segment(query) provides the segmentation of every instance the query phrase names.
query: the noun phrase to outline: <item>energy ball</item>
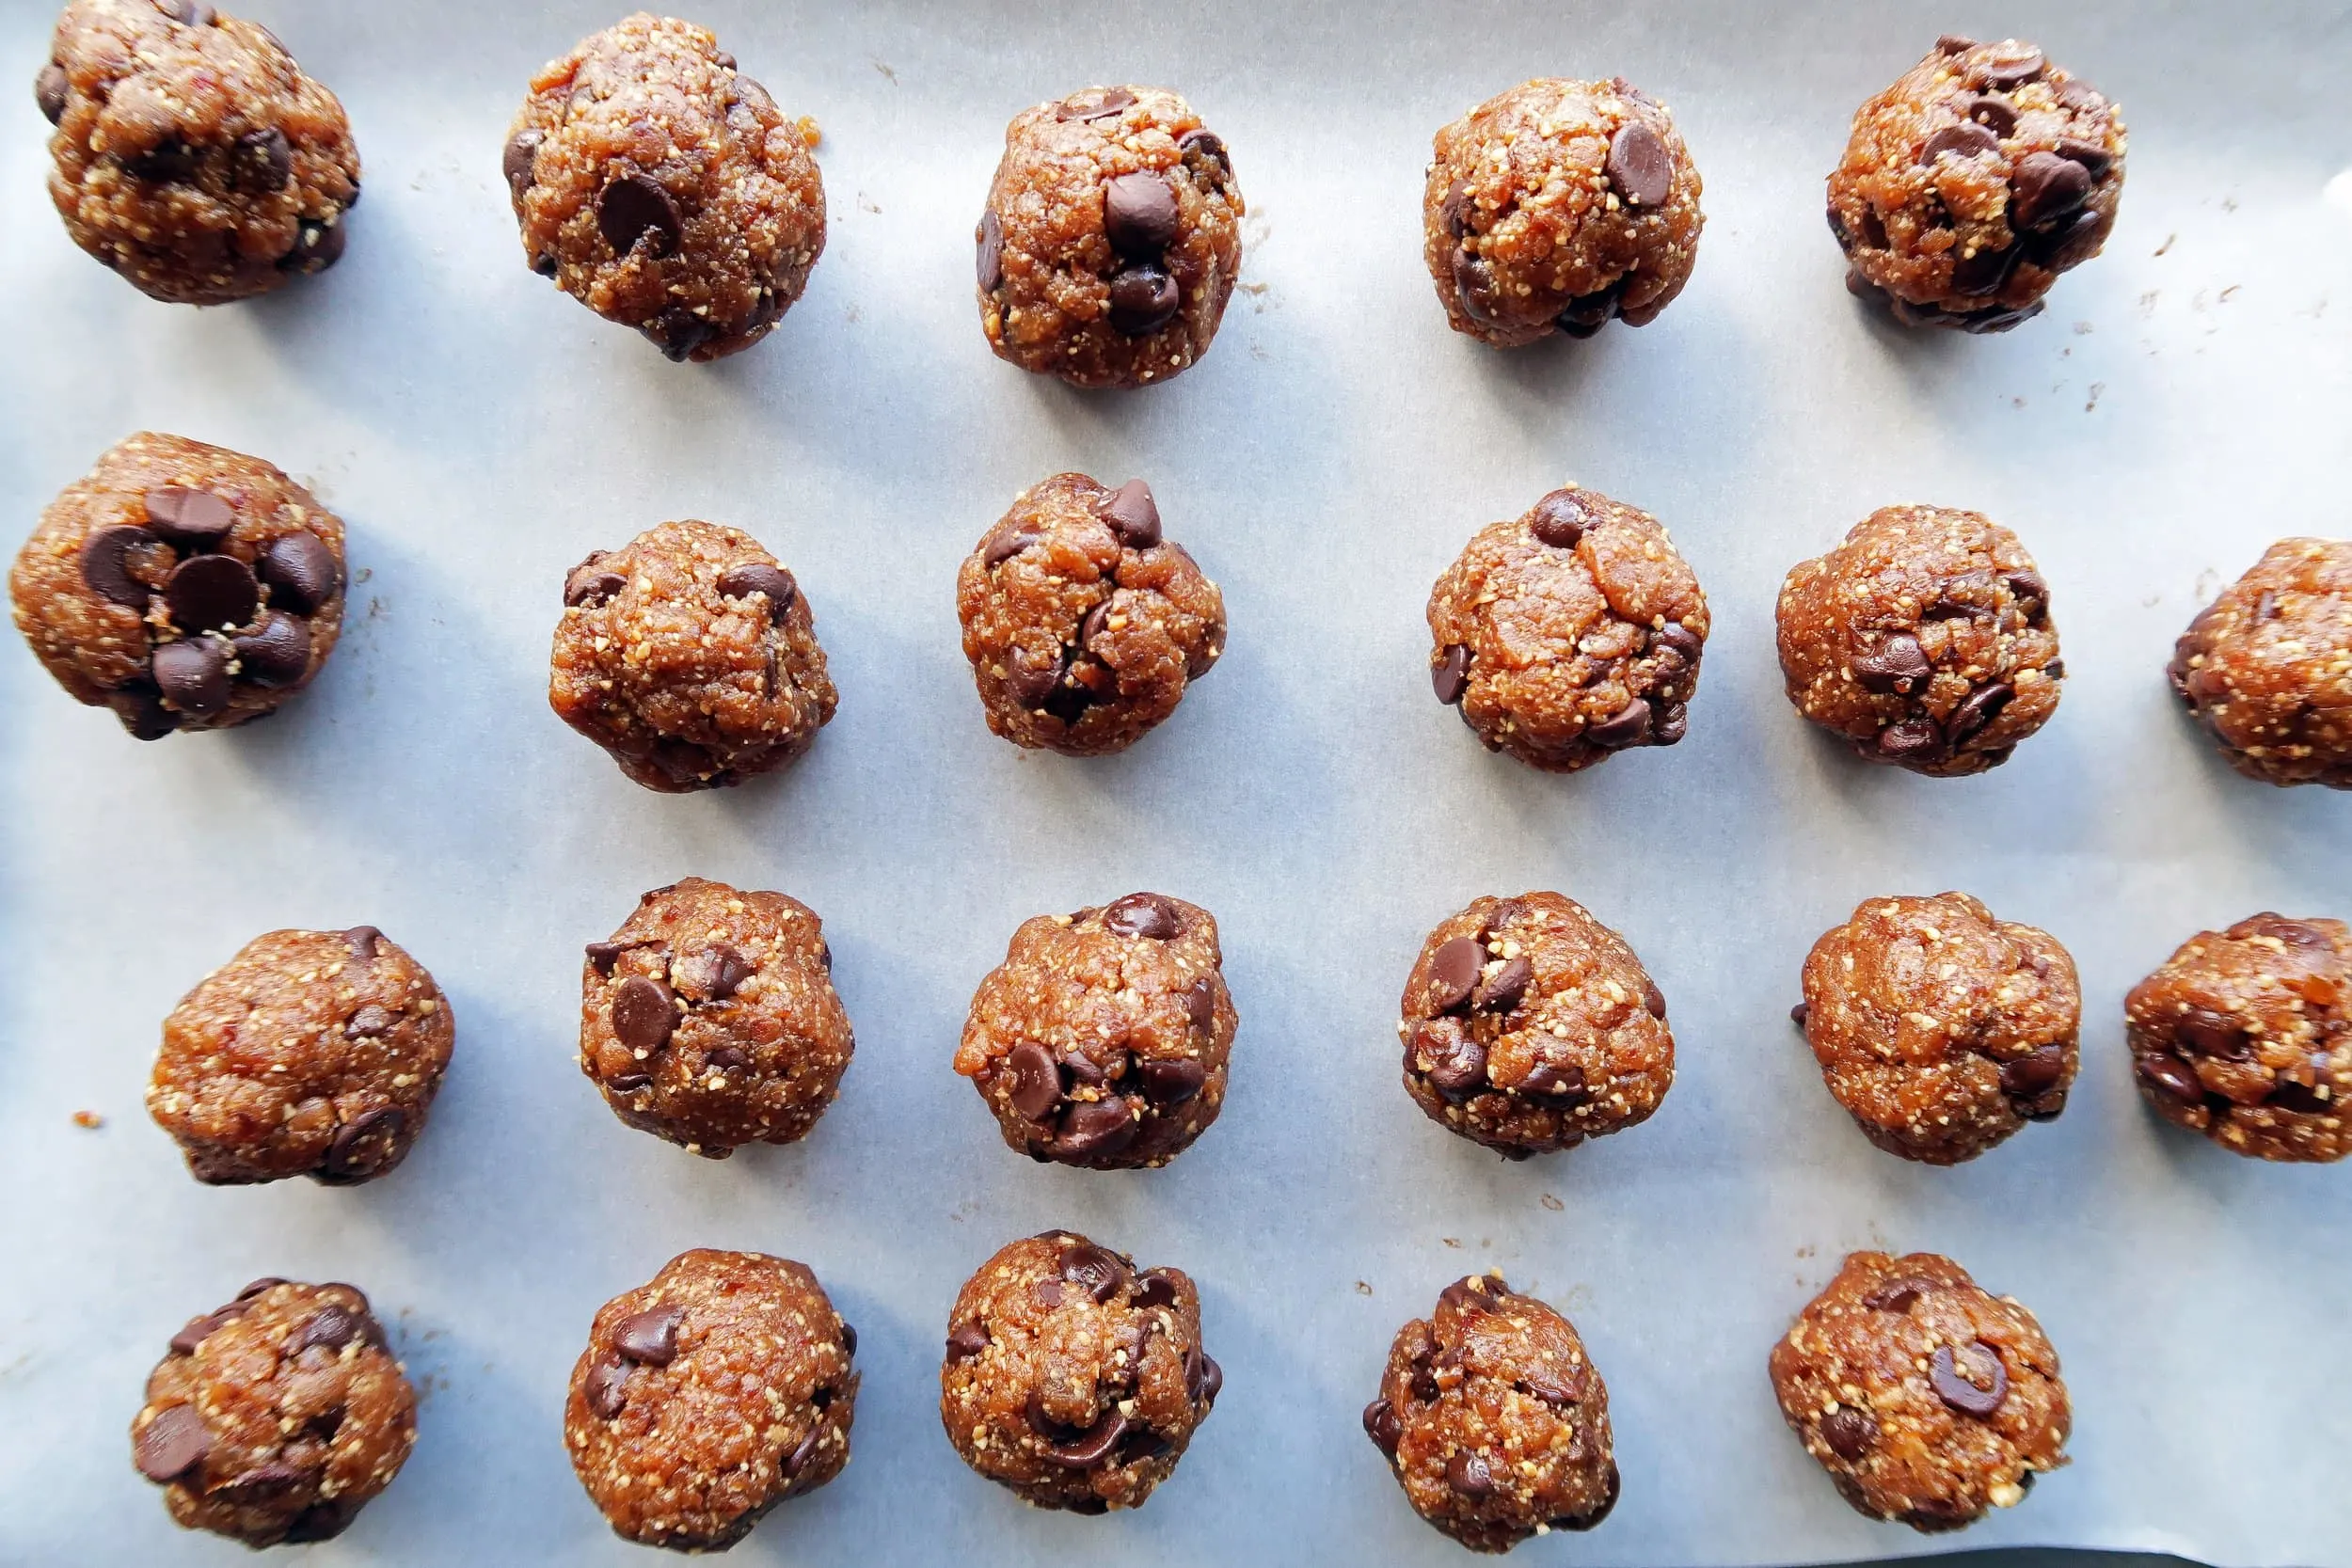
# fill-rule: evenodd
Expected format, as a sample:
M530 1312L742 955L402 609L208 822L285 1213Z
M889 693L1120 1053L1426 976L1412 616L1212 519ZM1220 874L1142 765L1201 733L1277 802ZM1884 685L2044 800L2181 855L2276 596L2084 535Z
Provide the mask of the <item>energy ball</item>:
M324 1185L356 1185L386 1175L400 1164L421 1133L452 1053L455 1026L446 1000L424 967L375 928L364 926L339 932L279 930L258 937L188 992L167 1017L147 1094L149 1113L179 1144L194 1177L208 1184L246 1184L305 1175Z
M952 1308L941 1377L940 1417L954 1448L969 1466L1035 1506L1089 1514L1138 1506L1170 1475L1222 1387L1222 1371L1202 1349L1199 1295L1190 1277L1172 1267L1137 1271L1131 1258L1101 1247L1081 1235L1057 1229L1003 1247L964 1284Z
M1590 339L1612 320L1646 325L1678 294L1691 276L1703 223L1701 178L1666 107L1620 77L1602 83L1549 78L1534 79L1487 101L1438 133L1424 192L1424 258L1452 326L1496 347L1518 347L1559 333Z
M226 729L268 715L310 684L338 643L344 610L344 526L310 493L266 461L174 436L141 431L103 453L91 472L56 497L16 558L9 583L16 625L41 663L76 702L110 709L133 737L151 741L179 730Z
M852 1364L858 1339L807 1266L757 1253L695 1249L674 1258L648 1284L624 1292L599 1307L572 1374L564 1413L564 1438L576 1474L616 1534L631 1542L686 1551L723 1550L739 1541L778 1503L826 1485L846 1466L860 1377Z
M1207 353L1240 272L1244 203L1226 145L1179 95L1159 87L1120 86L1089 88L1024 111L1012 120L976 236L978 308L987 341L999 358L1081 388L1136 387L1174 377Z
M1578 772L1629 748L1675 745L1682 740L1711 616L1697 579L1655 518L1634 508L1573 485L1549 494L1517 520L1493 523L1476 534L1434 587L1425 611L1433 638L1430 676L1438 702L1454 706L1484 745L1549 772Z
M2352 542L2294 537L2273 545L2256 565L2198 615L2179 641L2169 673L2173 688L2238 772L2278 785L2316 783L2339 789L2352 788Z
M1377 1397L1363 1412L1364 1432L1387 1458L1413 1509L1431 1526L1472 1550L1499 1554L1537 1534L1592 1529L1606 1518L1620 1496L1605 1385L1571 1323L1540 1300L1514 1292L1499 1274L1469 1276L1444 1289L1430 1318L1406 1323L1393 1339Z
M616 551L594 551L568 574L551 657L550 705L568 725L608 750L626 776L648 789L670 794L730 785L790 764L807 750L838 705L810 610L792 575L752 537L732 528L690 519L658 525Z
M530 266L604 318L638 329L673 361L708 362L745 350L767 335L802 293L827 238L823 185L802 125L788 119L704 27L641 12L586 40L539 72L504 144L503 171Z
M588 944L583 967L580 1064L620 1120L707 1158L723 1159L745 1143L790 1144L807 1134L833 1101L853 1050L852 1029L830 978L831 956L815 911L788 896L690 878L644 895L636 910L609 941Z
M2063 1466L2072 1415L2057 1355L2032 1314L2011 1298L1990 1295L1958 1263L1938 1255L1860 1252L1849 1256L1836 1277L1804 1309L1769 1356L1771 1377L1784 1418L1856 1512L1931 1533L1965 1528L1994 1507L2015 1507L2040 1474Z
M1536 892L1511 898L1481 897L1431 932L1409 975L1401 1005L1404 1087L1432 1120L1510 1159L1560 1149L1639 1124L1653 1115L1674 1082L1674 1043L1663 997L1628 944L1574 901L1555 893Z
M1033 917L1015 932L1005 960L977 990L954 1061L955 1071L973 1080L1010 1148L1038 1159L1094 1169L1153 1168L1169 1163L1216 1119L1225 1094L1228 1057L1239 1019L1223 976L1216 920L1200 907L1155 894L1138 893L1073 914Z
M2126 1000L2128 1040L2141 1094L2162 1118L2209 1137L2234 1152L2279 1162L2328 1163L2352 1154L2352 1123L2344 1107L2352 1095L2352 927L2333 919L2291 919L2265 911L2217 933L2201 932L2132 990Z
M2046 582L2013 532L1977 513L1922 505L1883 507L1854 527L1837 548L1793 567L1781 589L1776 610L1778 652L1788 699L1804 718L1841 736L1857 756L1931 777L1965 777L1997 766L2049 720L2058 705L2064 672Z
M1175 711L1190 683L1210 672L1223 652L1227 627L1222 594L1183 546L1166 539L1151 487L1138 479L1111 490L1082 474L1065 472L1025 490L960 567L956 593L964 643L990 729L1019 745L1074 756L1122 752Z
M131 1425L134 1463L142 1476L163 1488L169 1514L183 1528L206 1529L256 1548L328 1540L342 1533L401 1469L415 1441L416 1395L361 1291L347 1284L309 1285L264 1277L250 1284L232 1301L182 1327L147 1383L144 1405Z
M2037 47L2012 39L1989 44L1947 35L1927 57L1856 112L1844 159L1828 180L1828 225L1849 261L1848 288L1858 297L1887 308L1904 325L1955 328L1974 333L2002 332L2038 315L2057 277L2098 255L2113 227L2124 177L2126 133L2116 106L2089 83L2050 63Z
M72 0L61 13L34 87L38 105L54 127L49 193L73 242L149 296L164 302L212 305L251 297L335 264L346 246L345 213L359 200L360 163L342 107L331 91L307 76L267 27L221 13L204 0Z

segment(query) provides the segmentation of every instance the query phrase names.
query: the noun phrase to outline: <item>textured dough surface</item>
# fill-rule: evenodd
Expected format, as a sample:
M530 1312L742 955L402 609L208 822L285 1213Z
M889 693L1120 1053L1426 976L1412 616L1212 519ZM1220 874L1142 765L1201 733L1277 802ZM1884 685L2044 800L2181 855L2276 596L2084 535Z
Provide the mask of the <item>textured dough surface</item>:
M2292 537L2274 544L2249 571L2200 613L2178 641L2169 673L2174 689L2238 772L2280 786L2314 783L2340 789L2352 788L2352 542Z

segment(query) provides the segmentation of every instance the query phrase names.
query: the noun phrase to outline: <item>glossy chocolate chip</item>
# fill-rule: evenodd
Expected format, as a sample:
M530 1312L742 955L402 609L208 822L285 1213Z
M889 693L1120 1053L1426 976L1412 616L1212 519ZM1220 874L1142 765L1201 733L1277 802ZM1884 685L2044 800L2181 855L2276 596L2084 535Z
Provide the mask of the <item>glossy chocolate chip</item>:
M1925 1281L1908 1277L1900 1277L1885 1281L1875 1287L1863 1297L1863 1305L1869 1309L1896 1313L1908 1313L1929 1287Z
M2185 1052L2233 1061L2246 1060L2251 1053L2251 1044L2242 1025L2230 1016L2201 1007L2192 1007L2184 1011L2173 1024L2172 1035L2178 1045Z
M2082 166L2094 180L2106 172L2114 163L2113 154L2101 145L2075 138L2060 138L2055 145L2056 155Z
M1646 699L1635 698L1613 716L1586 728L1586 737L1597 746L1613 751L1641 746L1649 739L1654 713Z
M1009 1101L1019 1114L1034 1122L1048 1122L1062 1098L1059 1070L1052 1055L1041 1045L1025 1041L1014 1047L1006 1059Z
M1447 1465L1445 1474L1448 1486L1456 1493L1471 1498L1482 1498L1492 1494L1495 1485L1488 1462L1484 1454L1474 1449L1457 1451Z
M670 988L644 976L631 976L621 983L611 1006L611 1023L617 1040L633 1053L649 1053L666 1047L675 1027L678 1016Z
M2104 94L2090 82L2078 76L2073 76L2057 86L2053 95L2058 103L2069 109L2081 112L2104 106L2106 100Z
M608 942L586 943L585 956L600 975L608 977L612 974L618 957L632 944Z
M1182 920L1173 904L1156 894L1139 893L1126 895L1107 907L1104 915L1104 927L1115 934L1130 938L1164 941L1175 939L1183 929Z
M1982 81L2003 90L2012 89L2039 78L2046 69L2046 60L2041 50L2028 47L2019 53L1998 56L1978 63L1974 69Z
M1565 1407L1580 1403L1584 1394L1583 1375L1580 1369L1556 1370L1536 1364L1524 1369L1518 1381L1526 1391L1555 1406Z
M1586 1081L1581 1069L1575 1064L1538 1060L1518 1085L1518 1092L1552 1100L1582 1099L1586 1092Z
M1651 634L1652 648L1678 655L1686 665L1696 665L1701 658L1704 644L1700 636L1679 623L1669 622Z
M1140 1129L1123 1098L1116 1097L1073 1104L1065 1114L1052 1148L1056 1154L1080 1158L1115 1154L1133 1142Z
M1213 1029L1216 1008L1216 985L1208 975L1197 977L1184 994L1184 1005L1187 1017L1193 1027L1205 1032Z
M602 1419L611 1420L618 1417L626 1406L628 1369L623 1361L608 1357L593 1367L583 1381L583 1398L591 1412Z
M1402 1422L1389 1401L1384 1398L1375 1400L1363 1408L1361 1419L1363 1429L1367 1435L1384 1454L1393 1456L1402 1438Z
M366 1180L383 1167L398 1150L401 1135L407 1126L407 1112L396 1106L378 1106L338 1127L318 1174L329 1185L353 1184Z
M54 125L60 120L70 95L70 79L63 66L52 59L43 65L36 79L36 98L38 106L45 119Z
M1041 535L1027 531L1014 531L993 536L985 545L982 555L984 568L993 569L1041 541Z
M1481 979L1486 955L1481 945L1471 938L1458 936L1441 944L1432 957L1423 1005L1432 1015L1452 1012L1465 1004Z
M1589 525L1581 503L1573 491L1558 490L1547 495L1536 504L1531 523L1531 531L1539 542L1556 548L1573 548L1581 540Z
M1146 1100L1156 1105L1170 1105L1184 1102L1200 1093L1205 1083L1208 1069L1200 1061L1189 1058L1148 1059L1136 1063L1136 1080Z
M1181 292L1175 279L1159 266L1140 263L1129 266L1110 279L1108 318L1112 327L1127 337L1142 337L1156 332L1175 319L1181 305Z
M235 512L226 500L205 490L180 486L167 486L148 490L142 499L149 529L169 544L186 552L210 551L235 523Z
M1850 663L1858 683L1869 691L1884 694L1906 693L1933 674L1933 668L1916 637L1907 632L1896 632L1886 635L1876 647L1855 655Z
M1507 1013L1517 1007L1524 996L1533 978L1532 964L1526 956L1521 955L1510 958L1479 984L1473 997L1474 1009Z
M1141 1310L1153 1310L1176 1307L1179 1297L1173 1277L1162 1269L1147 1270L1137 1277L1136 1290L1131 1299L1131 1306Z
M1090 1469L1107 1459L1128 1432L1129 1420L1114 1407L1104 1412L1091 1426L1073 1438L1046 1444L1042 1451L1044 1457L1056 1465L1073 1469Z
M676 202L663 185L647 174L633 171L606 184L597 199L597 221L600 233L616 256L627 256L642 240L651 257L659 259L675 252L682 239L683 220Z
M653 1082L651 1074L644 1072L626 1072L607 1080L604 1086L612 1092L622 1094L632 1094L650 1087Z
M1824 1444L1837 1456L1850 1462L1857 1461L1876 1446L1880 1435L1878 1424L1868 1413L1850 1406L1841 1405L1823 1418L1819 1429Z
M1204 183L1220 185L1231 180L1232 173L1232 159L1227 146L1217 135L1205 129L1196 129L1185 134L1178 139L1178 150L1197 179L1202 179ZM1214 165L1214 174L1208 172L1209 165Z
M135 1443L135 1462L142 1476L161 1485L179 1480L199 1466L210 1451L211 1443L203 1419L194 1406L183 1404L162 1410L140 1432Z
M684 1318L684 1307L666 1304L643 1310L625 1319L615 1327L612 1342L614 1350L628 1360L644 1365L661 1367L669 1365L676 1356L678 1333Z
M2012 219L2020 227L2039 230L2080 209L2092 194L2095 185L2091 171L2082 164L2052 152L2034 151L2018 160L2011 172Z
M226 710L232 698L230 646L215 637L191 637L156 647L151 658L151 673L164 700L176 711L190 718L209 719Z
M2320 1083L2310 1085L2292 1079L2282 1078L2276 1082L2265 1098L2265 1103L2289 1113L2316 1115L2340 1109L2331 1085L2323 1077ZM2324 1053L2313 1058L2314 1075L2325 1074L2328 1059Z
M621 574L601 568L600 562L606 558L605 552L598 552L567 573L564 592L564 601L566 607L596 607L620 594L626 586L626 579Z
M822 1444L824 1427L813 1424L782 1461L780 1467L782 1478L788 1484L796 1481L814 1460ZM820 1388L815 1391L813 1402L819 1412L825 1408L830 1399L830 1389Z
M207 1338L226 1323L242 1316L246 1308L245 1302L239 1301L211 1313L193 1319L172 1337L168 1343L169 1350L176 1354L194 1354Z
M2185 1106L2201 1106L2204 1098L2203 1085L2192 1068L2169 1053L2147 1053L2135 1057L2135 1069L2143 1085Z
M1954 712L1947 722L1947 732L1952 745L1963 745L1988 726L2015 696L2014 688L2005 681L1974 689Z
M951 1363L971 1359L986 1349L991 1341L988 1332L983 1324L974 1322L953 1328L946 1338L946 1358Z
M1486 1049L1453 1020L1444 1020L1415 1032L1417 1054L1428 1064L1423 1073L1431 1088L1450 1103L1460 1103L1488 1087L1486 1073L1487 1056Z
M1671 193L1674 172L1674 159L1664 141L1645 122L1634 119L1618 129L1612 138L1605 162L1606 175L1621 198L1631 206L1654 208L1663 203Z
M1667 1016L1667 1006L1664 996L1655 982L1645 974L1644 985L1644 1007L1655 1018L1663 1022Z
M1094 511L1129 548L1144 549L1159 544L1163 538L1161 517L1149 484L1140 479L1131 479L1095 502Z
M535 182L535 155L545 138L543 133L535 129L527 129L518 133L506 144L502 156L502 172L515 199L519 200Z
M1622 277L1606 288L1590 293L1574 297L1556 314L1556 324L1572 338L1590 339L1612 320L1619 316L1623 290L1628 278Z
M1809 1005L1801 1001L1790 1007L1788 1015L1790 1022L1801 1029L1805 1028L1809 1021L1810 1009Z
M797 584L790 573L779 566L764 562L748 562L730 567L718 578L716 590L723 597L741 599L763 594L767 598L771 619L781 620L797 595Z
M308 623L299 617L276 610L264 611L256 631L231 640L238 665L238 678L264 687L280 687L295 682L308 671L313 642Z
M1001 284L1003 277L1002 261L1004 239L1001 219L992 206L985 210L976 239L976 274L978 286L983 292L993 292Z
M1876 742L1877 753L1890 760L1900 762L1929 760L1944 754L1946 747L1941 730L1931 719L1914 717L1890 725L1879 733Z
M261 1276L248 1283L237 1294L237 1301L247 1301L289 1281L280 1276Z
M2064 1074L2066 1062L2064 1046L2053 1043L2002 1064L1998 1072L2003 1092L2016 1099L2035 1099L2056 1087Z
M1977 47L1977 40L1969 36L1957 34L1944 34L1937 39L1936 48L1938 53L1948 55L1958 55Z
M346 227L335 218L303 217L297 221L297 231L294 245L277 264L281 271L313 274L331 268L344 255L348 239Z
M174 623L187 632L240 627L250 625L260 605L260 587L252 568L232 556L202 554L179 562L167 581L163 595Z
M2013 134L2017 124L2017 115L2014 107L2006 100L1994 95L1974 95L1964 102L1963 112L1971 121L1987 129L1996 136L2004 138Z
M2005 1401L2009 1390L2009 1377L2002 1358L1995 1349L1977 1340L1957 1350L1949 1344L1938 1347L1931 1359L1930 1383L1939 1399L1953 1411L1982 1419L1994 1414Z
M329 1304L311 1316L298 1334L295 1346L297 1351L315 1347L337 1351L360 1337L361 1329L358 1317L340 1306Z
M2232 927L2229 934L2233 937L2268 937L2288 945L2331 951L2335 942L2326 931L2309 923L2281 916L2273 911L2263 911Z
M2022 257L2023 251L2015 245L2000 249L1979 248L1957 258L1952 266L1950 286L1954 293L1972 297L1981 297L1998 293Z
M112 603L143 610L150 600L151 590L130 574L130 560L135 552L161 546L157 536L145 528L125 525L100 529L86 540L78 555L80 576L90 591Z
M1441 704L1452 705L1460 703L1467 689L1472 656L1468 646L1454 644L1447 647L1432 667L1431 677L1433 691Z
M1128 1280L1131 1272L1124 1260L1107 1250L1090 1243L1073 1243L1065 1246L1057 1260L1058 1272L1065 1282L1085 1291L1099 1303L1107 1303Z
M1134 93L1124 86L1108 88L1097 96L1075 95L1057 105L1057 119L1065 121L1087 121L1117 115L1136 103Z
M1115 177L1104 187L1104 233L1113 248L1123 256L1141 261L1155 261L1178 238L1180 211L1174 190L1166 178L1158 173L1138 171Z
M1930 165L1946 155L1963 159L1998 151L1999 137L1993 130L1971 119L1940 128L1927 138L1920 154L1920 163Z
M305 614L313 612L333 597L341 583L341 569L333 552L316 534L298 531L272 541L261 553L255 568L260 579L270 586L272 606Z
M1196 1346L1186 1350L1184 1367L1188 1395L1194 1403L1213 1403L1222 1389L1223 1374L1217 1362Z
M383 939L379 929L372 926L358 926L342 932L347 949L353 961L363 964L372 963L377 956L378 945Z
M671 970L672 982L691 995L712 1002L728 1000L755 972L755 967L734 947L723 942L694 950L674 960Z
M274 126L243 134L236 140L230 165L230 184L238 190L269 193L283 190L293 178L293 151L284 132Z

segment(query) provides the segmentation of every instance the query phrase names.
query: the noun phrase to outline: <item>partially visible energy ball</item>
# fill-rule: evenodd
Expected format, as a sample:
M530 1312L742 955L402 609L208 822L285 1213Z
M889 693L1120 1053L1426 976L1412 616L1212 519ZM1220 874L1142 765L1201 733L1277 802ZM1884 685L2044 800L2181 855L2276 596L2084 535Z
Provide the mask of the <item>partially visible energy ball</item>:
M2279 785L2312 784L2352 790L2352 542L2293 537L2274 544L2255 565L2199 614L2178 641L2169 673L2173 688L2233 768L2248 777Z

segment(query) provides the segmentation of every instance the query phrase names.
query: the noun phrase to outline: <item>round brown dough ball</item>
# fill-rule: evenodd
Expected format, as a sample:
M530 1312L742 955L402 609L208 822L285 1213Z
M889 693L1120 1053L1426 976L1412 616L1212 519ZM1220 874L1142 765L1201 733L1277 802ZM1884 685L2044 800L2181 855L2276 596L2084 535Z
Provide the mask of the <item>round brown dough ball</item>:
M2179 641L2169 673L2174 689L2239 772L2279 785L2316 783L2337 789L2352 789L2352 542L2293 537L2272 545L2258 563L2198 614Z
M628 779L660 793L730 786L793 762L807 750L838 705L810 610L793 577L756 541L736 529L690 520L659 524L616 551L595 551L567 575L551 658L550 705L565 722L607 750Z
M1433 1121L1516 1161L1636 1126L1653 1114L1674 1083L1674 1044L1663 997L1626 942L1574 901L1555 893L1535 892L1506 899L1481 897L1430 933L1406 982L1401 1006L1404 1087Z
M2080 996L2074 962L2054 937L2032 927L1997 921L1981 902L1963 893L1870 899L1816 942L1804 965L1799 1020L1831 1092L1875 1147L1929 1164L1950 1165L1976 1158L2033 1121L2053 1121L2062 1111L2078 1069Z
M824 1486L846 1467L860 1377L852 1363L858 1339L806 1265L756 1253L694 1249L676 1256L646 1285L620 1293L599 1308L571 1376L564 1415L564 1438L577 1476L617 1536L633 1542L685 1551L723 1550L739 1541L778 1503Z
M1238 1015L1224 979L1216 920L1200 907L1155 894L1138 893L1073 914L1033 917L1015 932L1005 961L977 990L954 1061L956 1072L972 1079L1010 1147L1040 1160L1102 1170L1163 1166L1193 1143L1220 1114Z
M1711 616L1695 577L1654 517L1573 484L1546 496L1523 516L1482 529L1435 585L1425 610L1434 641L1430 658L1433 689L1439 702L1454 705L1483 744L1547 771L1576 772L1628 748L1677 745L1687 732L1687 705L1693 693Z
M580 1065L621 1121L709 1159L723 1159L745 1143L789 1144L806 1135L834 1101L854 1048L851 1027L830 978L831 958L817 913L789 896L690 878L644 895L636 910L609 941L589 944L583 968Z
M2113 226L2124 179L2125 130L2116 106L2087 82L2049 63L2039 48L2013 39L1987 44L1947 35L1927 57L1856 112L1844 159L1828 179L1829 226L1849 261L1848 288L1860 298L1887 307L1900 323L1984 333L2006 330L2038 315L2057 277L2099 254Z
M1522 346L1559 332L1588 339L1615 318L1636 326L1647 325L1678 294L1691 276L1703 223L1701 178L1666 106L1618 76L1603 84L1553 78L1534 79L1491 99L1437 133L1424 194L1424 258L1453 328L1498 347Z
M267 27L221 13L206 0L71 0L60 15L34 89L40 108L52 124L50 194L74 243L151 298L207 306L251 297L335 264L346 246L345 213L359 200L360 164L342 108L332 92L305 74Z
M1806 1307L1770 1355L1770 1373L1784 1418L1855 1511L1930 1533L1963 1528L1994 1507L2015 1507L2041 1474L2063 1466L2072 1415L2057 1355L2032 1314L2011 1298L1992 1296L1949 1258L1860 1251L1848 1257L1836 1278Z
M2352 1119L2344 1109L2352 1095L2352 927L2333 919L2291 919L2265 911L2217 933L2201 932L2132 990L2126 1000L2128 1039L2141 1093L2158 1115L2239 1153L2280 1162L2328 1163L2352 1154Z
M1199 1295L1190 1277L1172 1267L1137 1271L1131 1257L1106 1250L1075 1232L1056 1230L1008 1244L962 1286L951 1313L941 1378L940 1416L951 1442L967 1465L1035 1506L1089 1514L1140 1506L1175 1467L1222 1387L1222 1371L1202 1349Z
M1207 673L1223 653L1227 626L1222 594L1183 546L1163 537L1159 512L1149 486L1137 479L1111 491L1085 475L1065 472L1026 489L959 568L957 597L965 650L991 731L1025 748L1053 750L1067 755L1100 755L1122 751L1172 714L1192 681Z
M997 356L1081 388L1135 387L1169 379L1194 364L1209 348L1241 269L1243 200L1226 146L1178 94L1153 87L1092 87L1024 111L1012 120L976 236L978 304L983 329Z
M262 1547L325 1541L341 1534L398 1473L415 1442L416 1396L363 1292L347 1284L309 1285L264 1277L246 1287L233 1301L185 1324L148 1380L144 1405L131 1425L135 1465L146 1479L163 1488L173 1521Z
M210 1184L247 1184L304 1175L325 1185L355 1185L386 1175L401 1163L422 1132L453 1052L454 1029L452 1010L426 969L373 927L340 932L278 930L256 938L188 992L167 1017L147 1094L149 1113L180 1145L194 1177Z
M103 453L90 473L56 497L16 558L9 583L16 625L43 666L78 703L109 708L133 736L150 741L180 730L225 729L267 715L310 684L339 641L344 607L344 527L304 488L262 460L174 436L141 431Z
M711 361L744 350L764 338L801 295L827 238L825 196L803 125L789 120L704 27L640 12L585 40L536 74L505 144L503 169L529 265L604 318L639 330L673 361Z
M1883 507L1855 526L1838 546L1790 570L1776 605L1778 651L1788 698L1804 718L1842 736L1857 756L1933 777L1958 777L1982 772L2008 760L2016 745L2041 728L2057 709L2064 673L2045 582L2016 534L1977 513L1922 505Z
M1540 1300L1514 1292L1499 1273L1467 1277L1444 1289L1430 1318L1405 1323L1392 1341L1378 1397L1362 1413L1365 1433L1388 1459L1411 1506L1433 1528L1477 1552L1502 1553L1534 1535L1591 1529L1608 1516L1620 1495L1605 1385L1571 1323Z

